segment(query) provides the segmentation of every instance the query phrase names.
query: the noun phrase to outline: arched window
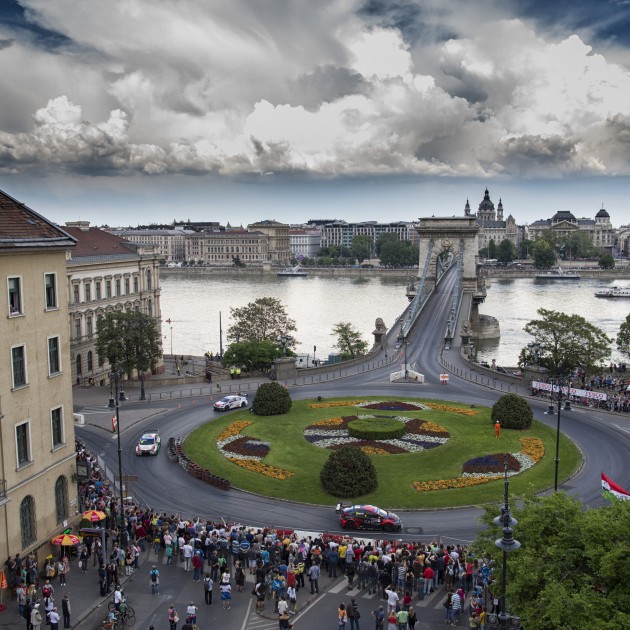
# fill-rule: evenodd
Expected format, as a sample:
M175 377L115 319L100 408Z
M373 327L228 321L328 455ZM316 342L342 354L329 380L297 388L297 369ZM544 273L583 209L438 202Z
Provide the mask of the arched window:
M22 548L25 548L35 542L37 537L36 533L35 506L33 497L29 495L22 500L20 507L20 518L21 538Z
M88 372L94 371L93 370L93 355L92 351L88 351L87 358L87 368Z
M57 478L55 485L55 503L57 524L61 523L68 518L68 491L67 478L62 475Z
M80 354L78 354L76 358L76 371L78 377L82 374L82 358Z
M147 268L146 273L146 277L147 291L151 291L152 289L152 283L151 270Z
M150 298L147 302L147 315L150 317L154 316L153 315L153 308L152 301Z

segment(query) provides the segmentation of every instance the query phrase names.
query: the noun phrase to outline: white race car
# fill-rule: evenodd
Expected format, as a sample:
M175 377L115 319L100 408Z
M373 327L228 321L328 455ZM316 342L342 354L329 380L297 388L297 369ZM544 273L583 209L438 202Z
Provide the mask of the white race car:
M151 431L142 435L135 449L136 455L140 456L143 455L157 455L161 446L161 440L157 431Z
M247 406L248 402L246 396L239 394L237 395L228 395L217 401L214 405L214 410L219 411L226 411L232 409L239 408L243 408Z

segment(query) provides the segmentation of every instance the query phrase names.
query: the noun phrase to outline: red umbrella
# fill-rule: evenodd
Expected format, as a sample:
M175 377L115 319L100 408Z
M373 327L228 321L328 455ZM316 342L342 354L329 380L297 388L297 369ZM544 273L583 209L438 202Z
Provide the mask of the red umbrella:
M106 519L106 514L99 510L89 510L82 513L82 518L90 521L91 522L97 522Z
M78 544L82 541L80 538L74 535L70 534L61 534L56 536L51 539L52 544L56 545L65 546L73 546Z

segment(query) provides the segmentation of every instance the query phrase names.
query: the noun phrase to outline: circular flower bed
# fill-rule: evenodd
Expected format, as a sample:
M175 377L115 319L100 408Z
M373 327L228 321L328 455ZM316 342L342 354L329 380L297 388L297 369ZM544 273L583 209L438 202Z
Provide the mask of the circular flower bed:
M351 437L366 440L399 439L407 432L405 424L394 419L386 418L375 418L361 418L348 423L348 432Z
M445 444L449 438L449 432L439 425L416 418L409 418L400 416L352 415L321 420L305 428L304 433L305 438L312 444L321 448L336 449L349 444L355 445L368 454L395 454L424 451ZM354 437L350 434L349 425L364 418L376 424L380 421L387 422L388 426L394 421L403 425L404 431L400 437L385 439L369 439Z
M422 403L397 401L373 401L371 402L365 402L357 403L355 406L375 410L400 411L417 411L418 409L425 410L430 408Z

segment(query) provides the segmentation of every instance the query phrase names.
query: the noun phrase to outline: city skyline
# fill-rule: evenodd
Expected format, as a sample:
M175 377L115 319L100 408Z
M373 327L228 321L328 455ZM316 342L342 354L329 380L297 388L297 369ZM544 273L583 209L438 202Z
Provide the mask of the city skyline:
M182 0L175 4L141 0L114 8L92 0L9 0L0 6L0 59L3 106L0 112L0 188L57 222L84 219L95 225L130 225L191 219L244 225L264 218L299 224L318 217L354 221L412 221L424 215L461 215L467 198L475 211L487 185L496 204L501 197L505 210L522 224L549 217L561 209L589 219L604 205L615 227L630 222L627 202L630 167L626 160L630 120L629 4L622 2L458 1L370 0L267 2Z

